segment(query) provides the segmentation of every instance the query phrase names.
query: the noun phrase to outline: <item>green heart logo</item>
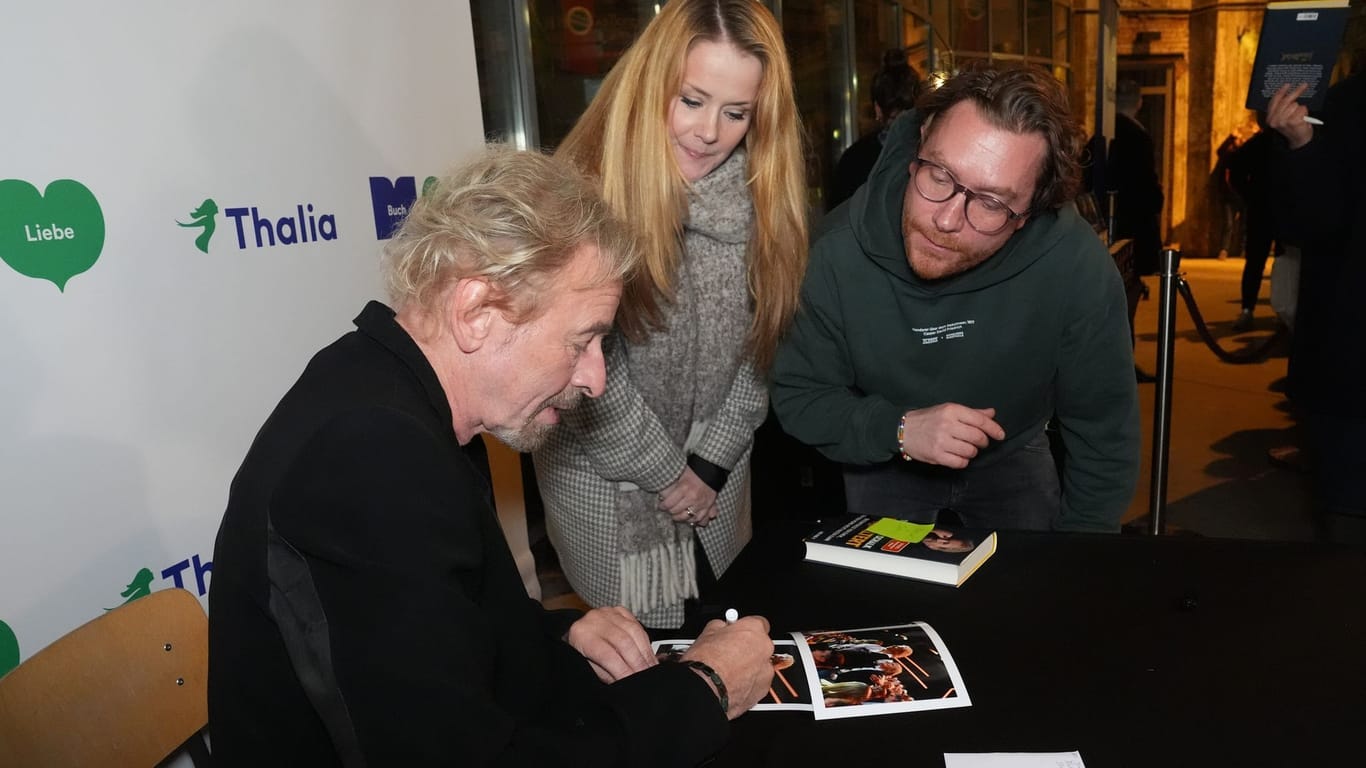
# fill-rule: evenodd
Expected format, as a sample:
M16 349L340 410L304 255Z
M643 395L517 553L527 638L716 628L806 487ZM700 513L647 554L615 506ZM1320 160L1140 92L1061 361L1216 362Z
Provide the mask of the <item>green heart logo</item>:
M82 183L67 179L52 181L41 195L32 184L22 180L9 179L0 181L0 258L20 274L53 282L62 292L70 278L91 268L100 256L105 239L105 223L101 208L93 194Z
M6 623L0 620L0 678L19 665L19 647L15 634Z

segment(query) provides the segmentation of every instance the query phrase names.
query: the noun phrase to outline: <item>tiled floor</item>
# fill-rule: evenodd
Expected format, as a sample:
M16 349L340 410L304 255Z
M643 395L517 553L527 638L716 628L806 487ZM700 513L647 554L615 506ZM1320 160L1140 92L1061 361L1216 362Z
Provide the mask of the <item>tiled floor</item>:
M1294 441L1296 428L1280 389L1286 372L1288 344L1278 344L1262 362L1240 365L1221 362L1198 336L1190 313L1181 301L1176 314L1167 502L1164 512L1168 532L1221 537L1300 540L1313 538L1305 474L1271 461L1267 451ZM1225 350L1236 351L1256 346L1274 331L1277 323L1266 302L1270 286L1264 281L1254 326L1248 333L1232 334L1231 325L1239 310L1238 293L1243 260L1191 260L1181 267L1208 327ZM1131 530L1147 530L1150 505L1151 462L1155 384L1141 384L1140 397L1143 411L1144 453L1139 488L1125 518ZM1140 303L1137 313L1135 359L1147 372L1155 371L1160 288L1158 278L1147 278L1151 298ZM545 604L553 607L582 606L560 571L549 544L541 536L534 548Z

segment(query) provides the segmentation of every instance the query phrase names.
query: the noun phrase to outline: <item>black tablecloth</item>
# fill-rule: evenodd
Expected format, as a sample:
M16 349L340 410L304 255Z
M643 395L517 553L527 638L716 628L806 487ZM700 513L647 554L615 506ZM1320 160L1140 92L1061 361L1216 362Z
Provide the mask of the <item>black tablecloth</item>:
M959 589L805 562L800 537L810 525L779 520L762 530L706 598L709 605L765 615L777 631L856 628L926 621L938 631L958 665L973 704L970 708L816 722L807 712L751 712L733 723L732 740L715 765L942 765L943 752L1080 751L1088 768L1115 766L1365 765L1366 681L1366 554L1319 545L1198 538L1001 532L998 552Z

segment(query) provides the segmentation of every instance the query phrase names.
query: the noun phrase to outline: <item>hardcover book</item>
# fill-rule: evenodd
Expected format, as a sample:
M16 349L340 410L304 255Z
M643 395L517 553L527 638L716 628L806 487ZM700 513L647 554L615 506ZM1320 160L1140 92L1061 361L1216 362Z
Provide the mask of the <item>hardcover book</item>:
M752 710L809 710L819 720L972 706L960 673L942 640L934 629L921 621L905 625L834 631L798 632L774 637L774 677L768 693ZM678 660L691 647L692 640L656 640L652 645L660 661Z
M1270 99L1282 85L1294 86L1306 82L1309 86L1299 100L1312 112L1322 107L1340 48L1349 12L1349 0L1307 0L1294 2L1273 2L1268 4L1264 15L1245 108L1261 111L1266 110Z
M888 518L854 515L829 520L804 539L807 560L867 571L905 577L958 587L997 550L996 532L914 523Z

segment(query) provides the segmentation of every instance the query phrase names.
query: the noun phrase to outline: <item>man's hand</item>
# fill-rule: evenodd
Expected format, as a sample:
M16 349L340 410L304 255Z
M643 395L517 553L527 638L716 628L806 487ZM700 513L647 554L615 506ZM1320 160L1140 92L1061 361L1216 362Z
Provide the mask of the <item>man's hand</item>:
M1292 88L1289 84L1281 86L1271 98L1267 110L1267 126L1281 133L1287 140L1291 149L1298 149L1313 139L1313 126L1305 122L1305 118L1308 114L1308 108L1297 101L1309 86L1306 82Z
M565 638L568 644L590 661L595 672L602 681L610 683L657 664L647 633L630 612L621 606L592 609L572 624Z
M1003 428L994 421L995 408L976 409L954 403L945 403L928 408L909 411L905 414L905 426L902 449L914 460L959 469L965 468L991 440L1002 440L1006 437Z
M768 635L769 627L767 620L759 616L746 616L731 624L718 620L709 621L701 634L682 658L686 660L694 659L703 662L716 671L726 685L729 702L728 719L734 719L748 710L767 694L772 683L774 668L772 661L773 644Z
M718 494L702 481L692 469L686 467L679 478L661 491L659 505L675 522L692 523L702 527L706 525L720 513L715 503Z

